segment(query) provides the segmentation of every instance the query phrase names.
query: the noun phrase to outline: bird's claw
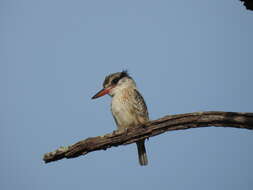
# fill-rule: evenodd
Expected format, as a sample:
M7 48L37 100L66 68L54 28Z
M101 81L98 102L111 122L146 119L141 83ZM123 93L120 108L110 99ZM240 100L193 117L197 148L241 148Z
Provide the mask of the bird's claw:
M126 132L125 131L125 130L114 130L113 133L115 135L120 135Z

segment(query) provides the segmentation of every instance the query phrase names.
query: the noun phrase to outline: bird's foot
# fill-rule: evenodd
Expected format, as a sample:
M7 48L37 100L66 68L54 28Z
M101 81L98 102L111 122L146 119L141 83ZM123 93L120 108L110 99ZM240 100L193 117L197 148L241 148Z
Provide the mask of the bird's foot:
M113 135L118 135L116 136L124 134L126 132L125 129L118 129L120 130L115 130L113 131Z

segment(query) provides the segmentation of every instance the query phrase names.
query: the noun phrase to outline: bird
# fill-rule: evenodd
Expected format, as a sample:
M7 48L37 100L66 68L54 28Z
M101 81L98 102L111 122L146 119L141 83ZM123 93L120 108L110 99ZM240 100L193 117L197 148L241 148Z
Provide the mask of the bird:
M101 90L92 97L92 99L98 98L107 94L112 97L111 102L111 110L112 114L117 126L118 131L124 132L123 131L133 127L144 126L147 121L149 121L149 116L147 107L144 99L141 94L138 90L134 79L130 76L126 70L121 71L123 72L118 72L110 74L105 77L103 84L103 89ZM136 142L137 146L138 156L140 166L144 166L148 165L148 160L145 145L145 139Z

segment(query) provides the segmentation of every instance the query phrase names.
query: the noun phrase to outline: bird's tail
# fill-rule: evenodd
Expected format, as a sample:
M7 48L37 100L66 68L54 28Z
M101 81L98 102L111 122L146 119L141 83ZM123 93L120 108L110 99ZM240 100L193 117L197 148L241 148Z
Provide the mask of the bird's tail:
M136 142L138 151L139 162L141 166L149 165L148 164L148 160L145 147L145 140L140 140L142 141L138 141L137 144Z

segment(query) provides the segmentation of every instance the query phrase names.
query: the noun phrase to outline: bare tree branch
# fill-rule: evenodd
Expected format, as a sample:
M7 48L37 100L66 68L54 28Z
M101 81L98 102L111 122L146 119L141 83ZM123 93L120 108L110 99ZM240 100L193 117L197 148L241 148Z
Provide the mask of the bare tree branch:
M241 0L239 1L243 2L243 4L246 8L247 10L251 10L252 12L253 8L253 0Z
M115 146L130 144L143 139L155 136L168 131L188 129L192 128L213 126L218 127L230 127L246 129L253 130L253 113L226 112L211 111L209 112L199 112L182 114L165 116L165 117L156 120L150 121L143 126L138 127L129 129L122 133L115 131L113 133L107 134L103 136L93 137L88 138L66 147L61 147L54 151L49 153L45 154L43 159L46 163L59 160L65 158L72 158L87 154L87 153L98 150L105 150L110 147Z

